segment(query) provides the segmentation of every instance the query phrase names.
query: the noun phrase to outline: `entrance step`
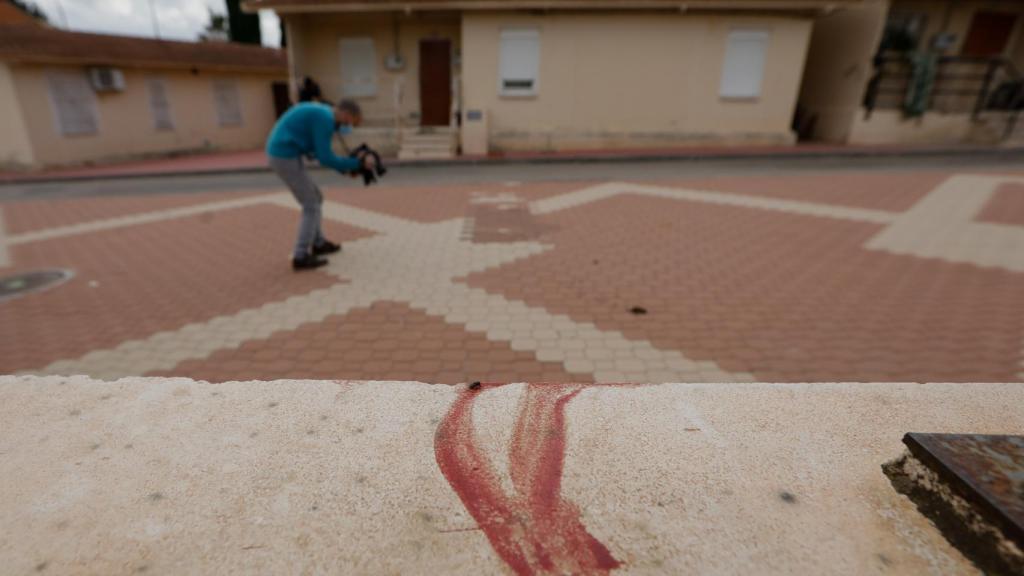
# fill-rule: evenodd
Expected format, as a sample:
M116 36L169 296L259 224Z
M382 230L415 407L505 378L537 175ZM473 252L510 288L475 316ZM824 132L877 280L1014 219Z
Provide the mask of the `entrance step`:
M456 132L449 127L423 127L403 133L401 147L398 155L399 159L444 159L454 157L456 148Z

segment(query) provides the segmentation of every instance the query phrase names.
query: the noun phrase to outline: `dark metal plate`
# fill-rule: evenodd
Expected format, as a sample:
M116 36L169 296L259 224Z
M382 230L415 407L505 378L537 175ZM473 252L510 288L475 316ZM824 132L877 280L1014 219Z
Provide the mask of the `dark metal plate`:
M0 278L0 302L30 293L39 291L56 286L69 280L73 275L69 270L46 270L34 271L12 276Z
M1024 550L1024 436L909 433L904 436L904 442L916 458L931 469L959 495L966 500L990 522L999 527L1006 537Z

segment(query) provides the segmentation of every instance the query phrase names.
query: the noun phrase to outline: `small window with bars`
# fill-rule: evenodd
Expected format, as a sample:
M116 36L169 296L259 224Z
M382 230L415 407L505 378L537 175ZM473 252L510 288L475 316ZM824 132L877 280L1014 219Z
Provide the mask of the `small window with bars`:
M52 72L47 75L50 100L53 111L57 131L63 136L89 135L98 133L98 118L95 94L87 76L84 72Z
M150 106L155 130L160 131L170 131L174 130L174 125L165 81L161 78L149 78L147 82Z
M213 89L215 100L215 104L218 122L221 127L229 127L240 126L242 123L242 114L240 98L236 82L232 80L215 80L213 83Z

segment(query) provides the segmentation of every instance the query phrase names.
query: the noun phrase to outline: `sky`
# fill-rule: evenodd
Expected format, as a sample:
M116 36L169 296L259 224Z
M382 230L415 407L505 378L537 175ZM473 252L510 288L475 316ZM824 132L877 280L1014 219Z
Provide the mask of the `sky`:
M154 8L157 16L160 37L166 39L195 40L209 21L208 8L226 15L225 0L29 0L45 12L52 24L61 28L79 31L150 37L156 37L150 5ZM260 11L262 40L264 45L278 47L280 42L279 20L271 10Z

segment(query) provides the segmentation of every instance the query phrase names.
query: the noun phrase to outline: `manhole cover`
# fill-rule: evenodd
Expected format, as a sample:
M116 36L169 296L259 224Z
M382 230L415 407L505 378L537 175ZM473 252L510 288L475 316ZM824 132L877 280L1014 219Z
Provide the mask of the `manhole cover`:
M1024 548L1024 436L1005 436L987 435L908 433L904 440L910 452L952 486L959 495L991 516L1018 545Z
M65 282L72 277L73 273L67 270L41 270L18 275L0 278L0 302L30 293L47 289Z
M932 521L953 545L959 549L985 573L998 574L1024 574L1024 485L1024 436L910 433L903 437L910 453L882 467L896 489L910 498L922 513Z

